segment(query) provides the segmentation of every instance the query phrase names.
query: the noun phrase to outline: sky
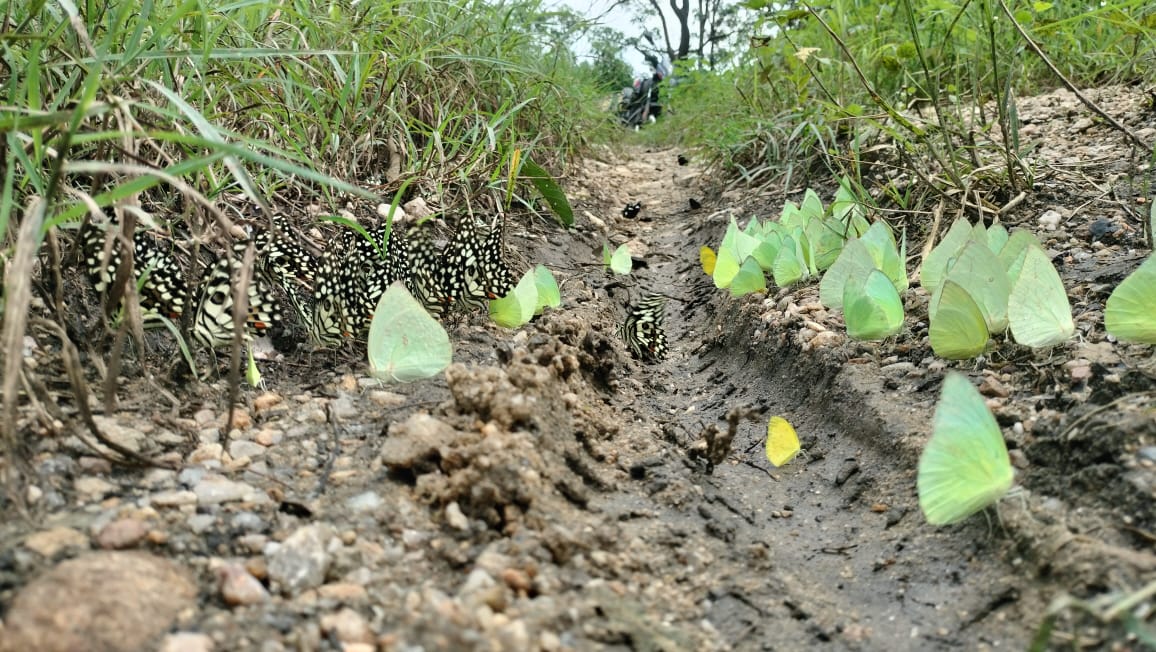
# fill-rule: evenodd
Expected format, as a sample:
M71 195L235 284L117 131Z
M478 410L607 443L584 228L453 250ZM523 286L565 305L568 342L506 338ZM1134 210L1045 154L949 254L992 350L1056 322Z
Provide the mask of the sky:
M557 0L552 6L559 7L568 7L604 25L618 30L629 37L641 35L641 28L632 22L632 11L618 6L616 0ZM625 48L620 55L633 70L635 76L648 75L651 70L641 54L635 48ZM648 26L655 35L661 35L661 22L655 17L651 17ZM575 53L580 57L590 52L580 50ZM655 40L661 46L661 36ZM584 47L581 40L577 48ZM645 0L634 0L634 2L645 2Z

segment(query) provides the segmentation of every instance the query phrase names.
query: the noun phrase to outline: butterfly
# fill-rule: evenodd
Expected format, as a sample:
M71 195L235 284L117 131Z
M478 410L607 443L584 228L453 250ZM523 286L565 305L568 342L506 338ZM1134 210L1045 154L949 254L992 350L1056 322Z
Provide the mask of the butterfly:
M513 275L503 259L502 254L504 219L499 218L498 224L491 227L482 238L472 217L463 216L459 222L446 259L446 264L452 273L460 274L461 302L468 308L482 308L488 300L498 299L510 293L514 287Z
M666 336L663 327L665 312L665 298L656 294L651 294L641 300L637 306L629 309L620 333L634 357L648 361L656 361L665 357L667 346Z
M198 293L193 324L193 334L196 339L207 346L215 348L230 345L233 341L233 324L234 289L249 241L241 240L233 244L233 257L222 256L209 265ZM245 323L257 336L266 336L270 329L280 324L283 320L277 301L266 278L258 269L254 269L247 287L248 308Z
M133 234L134 279L140 288L140 302L145 322L155 321L159 315L175 321L180 320L188 302L188 288L182 275L181 267L170 251L162 248L157 239L142 230ZM123 247L120 240L111 232L120 228L116 221L100 223L86 221L78 233L87 275L99 293L106 293L114 281L122 260ZM104 256L106 241L113 237L107 260Z
M642 208L641 202L634 202L636 203L626 205L622 211L622 217L629 219L633 219L638 216Z

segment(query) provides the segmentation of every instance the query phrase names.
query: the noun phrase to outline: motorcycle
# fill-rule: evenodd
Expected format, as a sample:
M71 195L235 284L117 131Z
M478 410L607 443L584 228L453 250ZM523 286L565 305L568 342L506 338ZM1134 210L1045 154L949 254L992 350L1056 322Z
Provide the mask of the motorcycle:
M665 77L669 74L670 66L665 60L661 62L654 56L647 54L646 59L653 69L653 74L648 78L642 78L634 80L633 86L624 88L619 102L618 115L621 123L636 130L648 122L653 123L662 112L662 106L659 100L659 85Z

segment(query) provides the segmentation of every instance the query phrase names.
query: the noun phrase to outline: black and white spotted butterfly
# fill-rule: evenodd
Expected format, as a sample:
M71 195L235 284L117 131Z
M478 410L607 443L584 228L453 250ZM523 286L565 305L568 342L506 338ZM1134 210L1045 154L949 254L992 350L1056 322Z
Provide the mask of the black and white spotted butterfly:
M233 326L234 286L239 282L244 256L250 241L244 240L233 243L233 257L222 256L209 265L198 291L193 326L193 336L202 343L212 348L232 345L234 330ZM283 319L275 296L264 274L255 265L246 289L248 305L245 322L249 330L259 336L266 336L269 330L281 323Z
M461 302L468 309L477 309L485 307L486 301L501 298L513 290L515 282L511 271L504 261L502 253L504 228L504 218L499 218L483 237L479 233L478 226L471 216L461 216L454 237L450 244L446 263L451 272L455 272L460 276Z
M638 216L642 208L641 202L634 202L636 203L626 205L622 211L622 217L629 219L633 219Z
M134 280L140 289L139 298L144 320L149 323L155 321L160 316L179 322L187 306L189 293L179 264L169 249L162 246L159 239L142 230L133 233L133 254ZM119 230L119 224L113 220L100 223L86 221L80 229L79 238L86 273L98 292L104 295L114 281L123 258L123 247L115 232ZM111 242L106 258L105 253L109 238Z
M340 343L344 339L361 335L368 327L381 296L394 280L406 281L409 253L401 227L388 230L382 225L368 228L364 234L347 227L324 253L319 263L310 324L310 329L315 339L324 344Z
M432 222L426 221L410 227L408 233L410 276L409 290L433 316L440 316L446 313L463 294L463 282L459 267L451 261L446 251L435 242Z
M665 299L662 295L652 294L645 297L634 307L628 307L627 317L619 333L634 357L646 361L656 361L665 357L667 346L666 334L663 328L665 313Z
M300 319L308 323L312 319L313 309L312 296L317 276L318 260L296 240L288 220L283 214L275 213L271 216L276 230L259 229L253 239L257 258L261 269L272 283L279 287L296 311Z

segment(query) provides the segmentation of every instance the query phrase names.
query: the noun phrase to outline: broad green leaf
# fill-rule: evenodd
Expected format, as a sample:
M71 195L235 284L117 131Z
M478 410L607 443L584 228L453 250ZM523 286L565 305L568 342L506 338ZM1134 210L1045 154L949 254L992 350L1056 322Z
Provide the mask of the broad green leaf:
M568 227L572 226L574 221L573 211L563 190L546 170L525 156L522 163L522 172L543 197L562 225Z

